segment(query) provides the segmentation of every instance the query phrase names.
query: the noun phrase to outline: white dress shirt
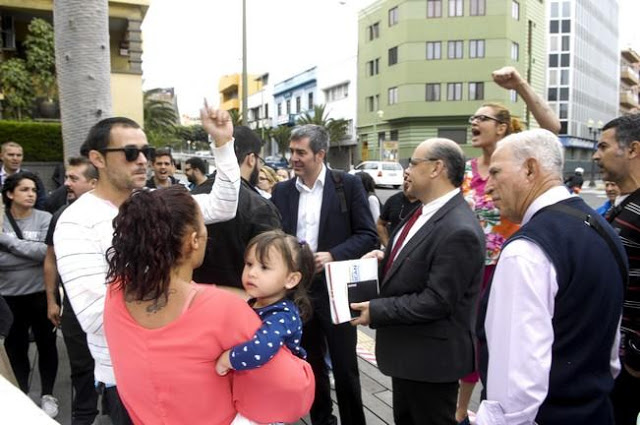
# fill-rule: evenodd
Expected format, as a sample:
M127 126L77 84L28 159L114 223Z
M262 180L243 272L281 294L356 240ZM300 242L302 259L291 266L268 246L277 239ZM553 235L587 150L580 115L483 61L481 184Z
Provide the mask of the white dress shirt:
M321 171L314 183L313 187L310 188L305 185L300 177L296 178L295 185L300 194L299 199L296 235L298 239L306 241L313 252L317 251L320 218L326 174L326 167L323 163Z
M65 210L58 220L54 235L54 245L59 273L74 311L82 328L86 332L88 347L95 361L94 375L96 380L110 386L115 385L115 376L103 328L103 315L106 290L106 276L108 268L105 253L112 244L113 232L113 220L119 212L118 207L109 201L95 196L93 192L87 192ZM237 209L238 195L240 184L240 172L234 151L233 141L218 148L212 148L216 159L217 175L211 193L194 195L194 199L200 208L206 223L229 220L234 217Z
M405 238L401 247L396 252L396 254L392 260L396 260L395 259L409 241L428 220L441 208L450 200L460 192L460 188L457 188L444 195L428 203L421 206L422 212L421 214L407 234L406 238ZM393 243L394 247L399 236L402 232L402 230L406 224L396 232Z
M534 424L540 406L547 396L554 338L552 321L558 287L555 268L542 249L532 241L519 239L508 244L502 251L494 273L485 322L485 327L489 357L487 376L487 399L481 403L476 419L477 425L517 425ZM530 205L523 218L522 225L526 224L540 209L572 197L564 186L557 186L545 192ZM620 367L618 358L619 328L611 350L611 374L616 377Z

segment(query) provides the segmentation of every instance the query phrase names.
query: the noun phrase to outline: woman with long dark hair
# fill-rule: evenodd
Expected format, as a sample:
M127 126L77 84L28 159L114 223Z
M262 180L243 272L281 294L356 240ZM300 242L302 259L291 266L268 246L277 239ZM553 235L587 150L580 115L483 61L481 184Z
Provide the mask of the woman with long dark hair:
M38 363L41 380L41 407L49 416L54 417L58 414L58 401L52 394L58 367L58 357L56 345L56 335L54 327L47 317L47 305L44 284L43 264L47 248L44 242L52 214L34 208L37 200L37 177L32 173L23 170L6 178L2 191L2 198L5 205L5 214L0 237L0 294L4 297L12 312L14 320L4 344L18 383L23 393L28 393L30 366L28 354L29 342L29 328L32 329L38 351Z
M220 376L215 373L215 360L226 350L251 338L261 324L260 319L240 297L210 285L198 285L192 282L192 271L202 263L206 246L207 232L202 215L197 205L186 189L177 185L164 189L136 192L122 205L114 223L113 245L108 251L108 280L110 284L105 305L104 325L120 396L135 424L229 424L238 413L264 423L283 421L292 423L309 410L313 396L314 381L309 365L286 349L281 350L262 368Z

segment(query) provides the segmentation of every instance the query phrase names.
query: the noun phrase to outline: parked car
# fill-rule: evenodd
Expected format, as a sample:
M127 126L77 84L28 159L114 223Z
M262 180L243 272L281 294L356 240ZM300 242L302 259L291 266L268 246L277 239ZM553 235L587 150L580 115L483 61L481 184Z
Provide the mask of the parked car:
M372 176L377 187L378 186L391 186L397 190L403 183L403 168L399 163L395 162L371 161L366 161L359 164L352 170L348 172L354 175L359 172L365 172Z
M264 160L265 164L275 170L282 168L288 168L289 164L285 157L275 156L267 156Z

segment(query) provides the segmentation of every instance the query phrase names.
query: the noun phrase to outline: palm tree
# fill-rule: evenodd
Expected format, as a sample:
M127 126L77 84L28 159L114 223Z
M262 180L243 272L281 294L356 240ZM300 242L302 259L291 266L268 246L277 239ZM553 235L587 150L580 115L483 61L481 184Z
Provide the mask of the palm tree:
M155 131L162 130L172 130L178 122L177 112L171 103L165 100L158 98L157 95L160 89L153 89L145 92L143 99L143 108L144 124L145 130Z
M283 157L289 147L289 141L291 133L291 127L284 125L271 129L269 133L270 137L274 139L279 147L279 152Z
M242 121L243 119L243 114L237 109L231 109L228 111L231 118L232 123L234 127L234 128L238 126L243 125Z
M319 104L321 105L315 105L313 109L313 113L306 112L299 116L296 123L299 125L312 124L323 126L329 132L330 141L338 143L339 146L340 141L344 139L348 132L348 121L343 119L334 119L328 117L328 111L326 111L326 105Z
M57 0L53 2L54 10L55 55L62 126L64 157L76 156L91 127L100 120L112 116L112 105L110 87L110 52L108 22L108 0L99 0L87 2L86 0Z

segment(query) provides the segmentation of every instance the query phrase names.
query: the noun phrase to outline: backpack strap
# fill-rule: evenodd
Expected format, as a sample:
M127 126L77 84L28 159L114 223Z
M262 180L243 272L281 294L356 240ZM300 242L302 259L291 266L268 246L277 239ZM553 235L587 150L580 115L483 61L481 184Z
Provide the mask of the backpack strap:
M625 288L628 281L628 269L621 254L617 248L611 236L597 220L590 214L562 203L556 203L543 208L535 214L536 215L545 210L556 211L569 215L582 221L588 226L597 232L607 244L610 250L614 256L620 272Z
M5 209L7 210L5 212L9 222L14 231L18 239L24 239L22 232L20 228L17 224L9 209Z
M343 214L348 212L348 206L344 189L343 178L343 172L336 170L330 169L330 171L336 190L340 202L341 212Z

